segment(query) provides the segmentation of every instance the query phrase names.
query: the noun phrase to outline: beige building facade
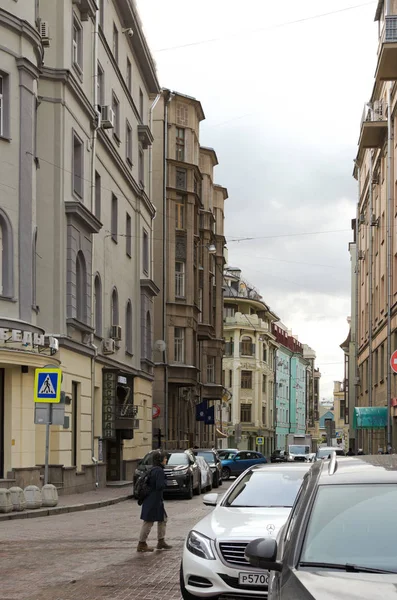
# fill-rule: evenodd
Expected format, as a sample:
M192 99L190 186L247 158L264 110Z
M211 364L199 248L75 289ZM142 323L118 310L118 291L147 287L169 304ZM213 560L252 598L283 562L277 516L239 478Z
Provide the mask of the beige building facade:
M187 96L164 89L154 111L153 196L157 211L154 233L154 279L160 291L155 300L154 349L155 371L154 398L156 417L153 422L154 432L154 445L171 449L216 443L216 427L212 417L210 424L196 420L196 406L205 401L208 409L219 403L223 395L222 376L223 334L222 307L222 286L224 235L224 203L227 197L227 190L214 184L214 168L218 163L214 149L200 147L200 124L205 117L200 101Z
M153 377L152 347L155 297L159 290L153 280L153 221L156 209L151 199L151 107L159 91L155 68L133 0L80 0L44 0L19 3L7 0L0 9L1 49L0 75L2 84L0 146L13 170L1 166L0 215L2 248L1 297L2 328L44 335L44 345L2 344L0 376L4 392L0 412L0 479L20 468L37 470L44 460L44 426L34 424L33 385L34 368L54 363L63 369L62 389L66 393L65 424L51 427L50 480L64 488L90 487L94 484L92 456L100 461L101 481L130 479L135 460L151 448L152 387Z
M242 278L240 269L227 267L224 273L224 324L225 350L223 365L225 386L229 393L229 430L228 447L236 447L240 449L257 450L269 456L275 448L275 404L274 371L275 355L278 345L272 332L272 324L279 319L265 303L259 293ZM263 438L263 444L257 444L257 437Z
M397 247L394 233L396 224L396 195L395 178L396 160L395 145L397 92L395 82L397 78L397 2L379 0L376 11L375 19L378 23L378 51L375 79L371 96L365 106L362 118L357 156L355 162L354 175L358 182L358 203L355 241L357 262L356 285L357 292L356 301L357 310L356 353L357 370L355 378L356 404L354 409L357 418L356 443L368 453L389 445L395 448L397 443L397 384L395 376L390 367L391 354L397 347ZM353 414L353 428L356 420Z

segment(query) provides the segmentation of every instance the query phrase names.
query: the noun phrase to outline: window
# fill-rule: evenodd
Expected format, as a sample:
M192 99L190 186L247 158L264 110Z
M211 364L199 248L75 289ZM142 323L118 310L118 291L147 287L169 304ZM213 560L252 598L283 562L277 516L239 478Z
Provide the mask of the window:
M120 118L119 120L120 105L119 101L116 95L113 92L112 97L112 109L114 113L114 124L113 133L118 139L119 141L120 133Z
M119 325L119 306L118 293L116 288L113 288L111 299L111 324L114 325Z
M102 334L102 285L100 275L96 274L94 282L94 308L93 306L94 314L94 319L95 335L101 338Z
M132 167L132 129L128 121L126 123L126 160Z
M251 410L252 408L250 404L241 404L241 414L240 418L241 422L246 423L251 422Z
M126 217L126 253L131 259L132 253L132 224L131 217L127 212Z
M99 0L99 23L102 29L103 29L104 23L104 0Z
M72 159L73 163L73 170L72 174L73 180L73 193L77 195L81 200L83 197L83 192L84 188L83 184L84 164L84 146L82 141L74 131L73 136L73 155Z
M118 37L119 35L118 30L115 24L113 24L113 41L112 48L114 59L115 57L116 62L118 62Z
M228 387L231 388L233 384L233 371L231 370L229 370L229 383Z
M151 317L150 313L148 310L146 317L146 337L145 354L146 358L150 360L152 359L152 334Z
M176 160L183 161L185 160L185 129L181 128L177 128L176 131Z
M83 66L82 45L82 36L83 32L82 27L78 20L74 15L73 22L73 30L72 53L72 61L74 66L76 66L81 74Z
M174 327L174 360L177 362L184 363L185 357L185 329L178 327Z
M263 362L267 363L268 355L268 349L266 345L267 344L263 344Z
M346 405L345 400L340 400L339 413L339 419L344 420L345 418L345 409Z
M102 67L98 61L97 68L97 102L99 107L101 107L105 104L104 93L104 71Z
M207 383L215 383L215 357L211 356L207 356Z
M184 169L176 169L176 188L179 189L186 190L187 184L186 185L187 177L187 171Z
M143 245L142 249L143 261L143 270L146 275L150 274L149 273L149 238L148 234L144 229L143 232Z
M185 198L183 195L177 194L176 199L175 208L176 206L176 229L184 229L185 225Z
M244 355L252 356L254 354L254 350L255 346L252 342L251 338L248 336L244 336L242 339L240 349L241 354Z
M262 406L262 424L265 425L267 420L266 419L266 407L264 406Z
M132 68L131 63L128 57L127 58L127 62L126 77L126 81L127 87L129 92L132 93Z
M37 227L33 231L32 250L32 307L37 309L37 299L36 295L37 289Z
M4 76L0 74L0 136L4 136L5 134L5 78Z
M117 197L113 194L112 193L111 208L111 235L112 239L116 244L118 240L118 201Z
M384 344L381 345L380 360L380 377L381 381L384 380L385 372L385 349Z
M266 394L267 392L267 377L264 373L262 376L262 393Z
M76 319L83 323L87 322L87 275L85 259L83 253L79 251L76 258Z
M175 297L185 298L185 263L177 261L175 264Z
M101 178L98 172L95 172L95 215L100 221L101 213Z
M142 90L140 88L139 93L139 112L142 122L144 121L144 99Z
M139 181L142 187L144 187L145 183L144 161L144 152L142 148L139 148L139 163L138 167L139 173Z
M252 389L252 371L241 371L241 388L244 389Z
M237 310L237 307L235 306L226 305L224 308L223 315L224 313L224 318L233 317L234 317L235 314Z
M132 307L131 300L128 300L126 308L126 353L133 355L133 333L132 312Z

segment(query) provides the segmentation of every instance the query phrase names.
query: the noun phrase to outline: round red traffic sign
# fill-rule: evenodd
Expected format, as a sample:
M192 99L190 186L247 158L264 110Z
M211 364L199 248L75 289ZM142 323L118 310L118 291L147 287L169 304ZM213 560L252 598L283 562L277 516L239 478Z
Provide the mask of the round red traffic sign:
M152 417L154 418L158 418L160 415L161 411L159 405L155 404L154 404L152 408Z
M397 374L397 350L396 350L392 353L390 361L391 368L395 374L396 372Z

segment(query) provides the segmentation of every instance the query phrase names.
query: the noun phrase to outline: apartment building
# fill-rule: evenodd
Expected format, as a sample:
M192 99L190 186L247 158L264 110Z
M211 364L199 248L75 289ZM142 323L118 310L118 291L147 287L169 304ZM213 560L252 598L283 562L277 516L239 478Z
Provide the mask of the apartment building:
M272 331L279 346L276 356L276 439L277 449L284 450L286 446L286 437L288 433L305 434L307 425L306 416L308 387L307 382L307 371L309 367L309 362L304 356L304 347L286 326L281 321L273 324Z
M224 277L224 333L226 342L223 363L225 386L230 395L230 432L228 442L230 447L249 450L255 449L269 456L275 448L275 430L274 426L275 408L274 368L276 351L278 347L271 325L279 319L266 304L257 290L241 276L241 269L226 267ZM263 438L263 444L257 444L257 437Z
M378 24L378 43L376 72L371 95L366 102L362 116L357 155L355 160L354 175L358 182L358 202L355 240L357 257L356 290L357 321L356 358L358 370L354 381L356 393L353 415L356 431L356 443L367 452L372 452L379 447L396 446L397 383L390 366L391 353L397 348L397 250L394 232L396 221L396 196L394 178L396 157L394 140L396 128L395 110L397 95L395 83L397 79L397 2L378 0L375 17Z
M154 347L155 372L154 395L156 414L154 421L154 445L161 445L170 449L212 444L216 443L216 424L214 416L223 396L222 373L223 338L222 299L222 283L224 259L224 206L228 190L214 183L214 169L218 162L215 150L200 146L200 124L205 117L201 103L194 98L164 89L154 110L153 131L155 139L153 157L153 197L157 210L154 233L154 281L161 290L155 300ZM208 420L196 421L196 407L199 403L204 405Z
M153 280L153 221L156 211L151 199L151 106L159 91L155 66L143 34L135 3L131 0L39 0L27 0L22 3L7 0L0 10L1 38L2 128L0 141L9 164L14 166L1 176L2 285L1 310L8 320L1 323L6 328L41 334L44 346L49 346L50 359L28 346L30 361L13 352L7 342L1 350L19 363L17 368L2 370L3 396L0 413L3 457L0 463L4 474L44 463L44 426L34 424L33 367L54 362L62 368L66 402L64 427L51 427L50 454L50 481L72 489L93 486L92 456L100 460L101 481L130 478L134 460L151 448L152 378L153 299L159 291ZM8 215L7 208L11 201L14 208ZM18 418L22 407L24 423Z

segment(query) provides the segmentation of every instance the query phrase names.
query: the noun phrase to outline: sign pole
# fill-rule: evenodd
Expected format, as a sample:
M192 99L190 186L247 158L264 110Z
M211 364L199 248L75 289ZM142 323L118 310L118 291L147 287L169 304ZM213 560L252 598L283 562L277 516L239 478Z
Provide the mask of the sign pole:
M45 451L45 465L44 484L47 485L49 477L48 478L49 472L49 452L50 434L51 412L52 414L51 406L50 404L49 409L49 418L46 423L46 430Z

